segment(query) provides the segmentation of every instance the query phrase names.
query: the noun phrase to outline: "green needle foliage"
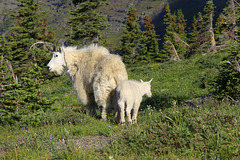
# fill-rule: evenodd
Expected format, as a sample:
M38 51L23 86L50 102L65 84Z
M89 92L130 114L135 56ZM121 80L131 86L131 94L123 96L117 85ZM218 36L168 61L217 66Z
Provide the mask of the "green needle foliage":
M26 72L31 63L32 62L40 67L45 68L46 64L47 64L51 57L47 55L47 53L44 49L31 51L29 50L30 46L39 41L54 42L54 34L51 30L47 28L48 24L47 23L47 19L42 18L43 12L38 11L40 7L36 0L16 0L20 3L18 6L19 10L16 14L12 14L11 17L15 18L16 22L14 26L10 28L10 32L7 36L7 44L4 46L9 52L4 53L4 57L8 59L12 64L16 75L21 76L22 73ZM48 74L47 70L44 70L44 74Z
M108 4L107 0L73 0L73 4L77 5L77 9L76 9L71 12L70 13L71 17L68 22L70 26L68 33L66 37L68 41L71 45L81 45L79 46L85 45L91 43L96 39L98 42L98 39L102 36L101 33L104 30L109 26L106 22L106 16L102 15L96 11L102 6Z
M240 60L239 43L240 43L239 38L239 29L238 27L240 23L240 19L239 14L235 14L240 12L239 7L236 3L236 6L234 2L235 1L229 0L226 7L224 8L223 13L219 16L216 29L217 29L217 34L220 35L224 35L221 37L226 39L222 40L224 39L219 39L219 43L223 45L227 45L227 47L223 50L229 54L225 57L224 57L220 65L219 66L219 73L214 82L213 81L212 92L220 99L224 99L226 98L233 101L238 102L240 97L240 69L239 64Z
M135 9L131 8L130 8L127 14L129 16L125 25L125 30L124 28L121 40L122 45L121 46L121 50L124 61L125 62L131 64L137 63L135 58L136 58L139 47L140 44L143 39L143 32L141 31L139 22L137 21L137 17Z
M202 36L201 31L203 20L202 13L200 12L198 12L197 16L194 16L192 26L191 30L192 29L191 33L189 33L190 39L191 51L191 55L200 53L201 52Z
M219 73L214 82L213 80L212 92L220 99L228 98L229 100L238 101L240 97L240 73L239 62L240 56L239 47L239 43L232 43L232 45L225 51L228 52L228 56L227 56L224 58L219 66Z
M200 11L197 15L198 16L194 16L192 26L192 30L190 34L190 42L192 54L204 53L208 53L212 52L216 53L215 46L216 46L214 30L213 29L213 19L215 6L212 0L208 0L206 4L203 11L203 15Z
M204 48L207 52L208 51L214 47L216 46L215 38L213 28L213 21L214 11L215 7L213 2L212 0L208 0L204 8L203 23L202 29L203 39L203 50Z
M164 36L164 42L162 52L163 55L169 59L174 60L179 60L187 56L187 53L186 55L189 45L188 47L187 40L188 42L186 31L185 32L186 26L186 21L184 18L184 16L181 10L178 10L177 15L174 12L172 15L171 10L169 4L167 4L165 8L166 12L165 16L164 17L164 23L166 26L166 32Z
M19 3L19 11L15 14L10 15L15 18L16 22L14 26L10 29L10 33L5 37L1 37L0 42L1 49L0 50L0 66L1 70L0 75L1 82L0 95L1 96L0 103L1 104L0 111L0 124L13 124L18 123L36 125L40 122L38 116L50 107L53 102L53 100L42 97L40 87L50 76L46 68L44 72L43 70L51 57L47 55L47 52L42 48L38 48L34 50L30 50L30 48L34 43L39 41L54 42L54 35L51 31L51 29L47 29L47 20L41 17L42 12L38 12L39 6L36 0L17 0Z
M21 123L22 125L25 124L37 125L41 121L38 119L38 115L47 109L51 108L51 104L53 104L53 100L49 100L41 96L41 93L39 89L41 84L42 84L41 69L39 66L36 66L32 63L27 72L22 75L21 79L17 79L12 73L11 69L8 67L10 63L9 61L3 58L3 55L0 59L1 65L0 63L0 68L2 72L0 72L1 87L0 92L1 99L0 100L0 123L1 125Z
M147 14L144 18L145 21L144 24L145 31L144 32L143 41L141 45L142 47L143 48L139 51L140 53L139 58L140 56L140 61L147 63L157 61L161 61L161 59L159 53L159 45L158 41L161 40L157 37L159 37L156 33L155 29L155 25L151 23L152 21L148 15Z
M219 16L217 20L215 30L216 32L218 45L225 45L227 42L232 41L235 39L236 39L236 34L233 33L238 30L238 22L240 19L240 6L237 5L234 1L235 0L228 0L226 7L224 8L222 13Z

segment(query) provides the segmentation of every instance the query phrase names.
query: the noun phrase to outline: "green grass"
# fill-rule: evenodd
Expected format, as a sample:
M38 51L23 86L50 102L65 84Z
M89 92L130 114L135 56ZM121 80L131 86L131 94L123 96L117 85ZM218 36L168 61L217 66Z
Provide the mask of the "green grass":
M207 88L208 84L208 80L213 79L213 78L217 71L216 67L224 55L222 54L217 55L195 56L188 60L184 60L179 62L169 62L160 64L156 64L130 68L128 72L129 74L129 79L134 79L138 80L142 79L145 81L149 80L153 77L152 87L153 97L146 101L151 104L157 107L162 108L168 107L170 105L175 102L179 104L184 101L195 98L205 96L209 94Z
M210 80L213 79L217 72L216 68L224 54L220 54L201 56L195 56L188 60L184 60L179 62L169 62L161 64L154 64L136 67L128 67L129 79L142 79L146 81L153 78L152 87L153 98L144 98L138 114L138 124L122 126L116 124L111 115L109 121L102 121L98 118L91 117L86 115L86 111L78 101L76 96L73 92L68 77L64 76L56 77L47 84L42 87L43 94L50 98L55 98L56 102L53 105L54 110L43 113L40 118L41 122L38 126L2 126L0 136L0 159L112 159L208 159L240 159L240 142L239 138L240 134L240 103L232 104L226 101L220 102L214 99L210 94L208 90ZM188 100L189 103L183 103Z

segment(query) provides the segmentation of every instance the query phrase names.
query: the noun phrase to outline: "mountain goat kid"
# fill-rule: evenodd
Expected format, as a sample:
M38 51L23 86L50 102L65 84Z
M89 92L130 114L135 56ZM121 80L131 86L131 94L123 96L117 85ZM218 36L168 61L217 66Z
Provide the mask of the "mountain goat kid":
M142 82L144 81L139 82L134 80L125 80L120 83L117 87L116 91L118 107L119 107L120 117L120 124L124 125L125 123L125 117L124 119L125 114L124 109L125 104L127 105L126 110L127 117L128 121L128 123L133 124L137 122L137 115L140 104L142 100L142 96L146 95L146 96L150 97L152 96L151 89L151 84L152 78L151 80L147 82ZM132 115L131 113L132 111Z

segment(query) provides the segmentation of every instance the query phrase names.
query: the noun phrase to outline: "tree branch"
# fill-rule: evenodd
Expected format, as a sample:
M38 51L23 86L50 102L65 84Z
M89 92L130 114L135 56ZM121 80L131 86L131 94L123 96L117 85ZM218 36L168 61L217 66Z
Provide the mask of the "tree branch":
M188 47L191 48L191 46L189 45L184 41L176 34L174 34L175 38L183 43Z
M16 85L18 83L18 79L17 76L15 76L13 68L11 62L6 59L7 65L7 66L10 70L14 81L15 81Z
M235 0L234 1L240 8L240 4Z
M236 69L239 73L240 71L240 66L237 60L236 56L235 55L234 62L235 60L235 65L234 65L229 61L226 62L229 63L231 65L233 69Z
M176 60L179 61L180 61L180 59L176 50L175 47L171 41L168 40L165 42L171 44L174 54L173 57L175 56Z

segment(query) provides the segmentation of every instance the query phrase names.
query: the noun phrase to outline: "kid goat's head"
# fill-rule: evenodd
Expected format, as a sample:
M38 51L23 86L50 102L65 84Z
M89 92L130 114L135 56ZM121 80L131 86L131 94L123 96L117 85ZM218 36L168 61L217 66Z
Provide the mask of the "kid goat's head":
M57 75L61 75L64 69L64 66L66 66L66 63L64 58L64 54L61 48L59 51L55 52L53 52L52 58L48 64L47 63L47 67L48 67L50 72L54 72Z
M152 95L151 90L151 83L153 79L153 77L151 80L147 82L143 82L144 81L140 80L142 84L143 83L144 85L145 95L149 97L153 96Z

